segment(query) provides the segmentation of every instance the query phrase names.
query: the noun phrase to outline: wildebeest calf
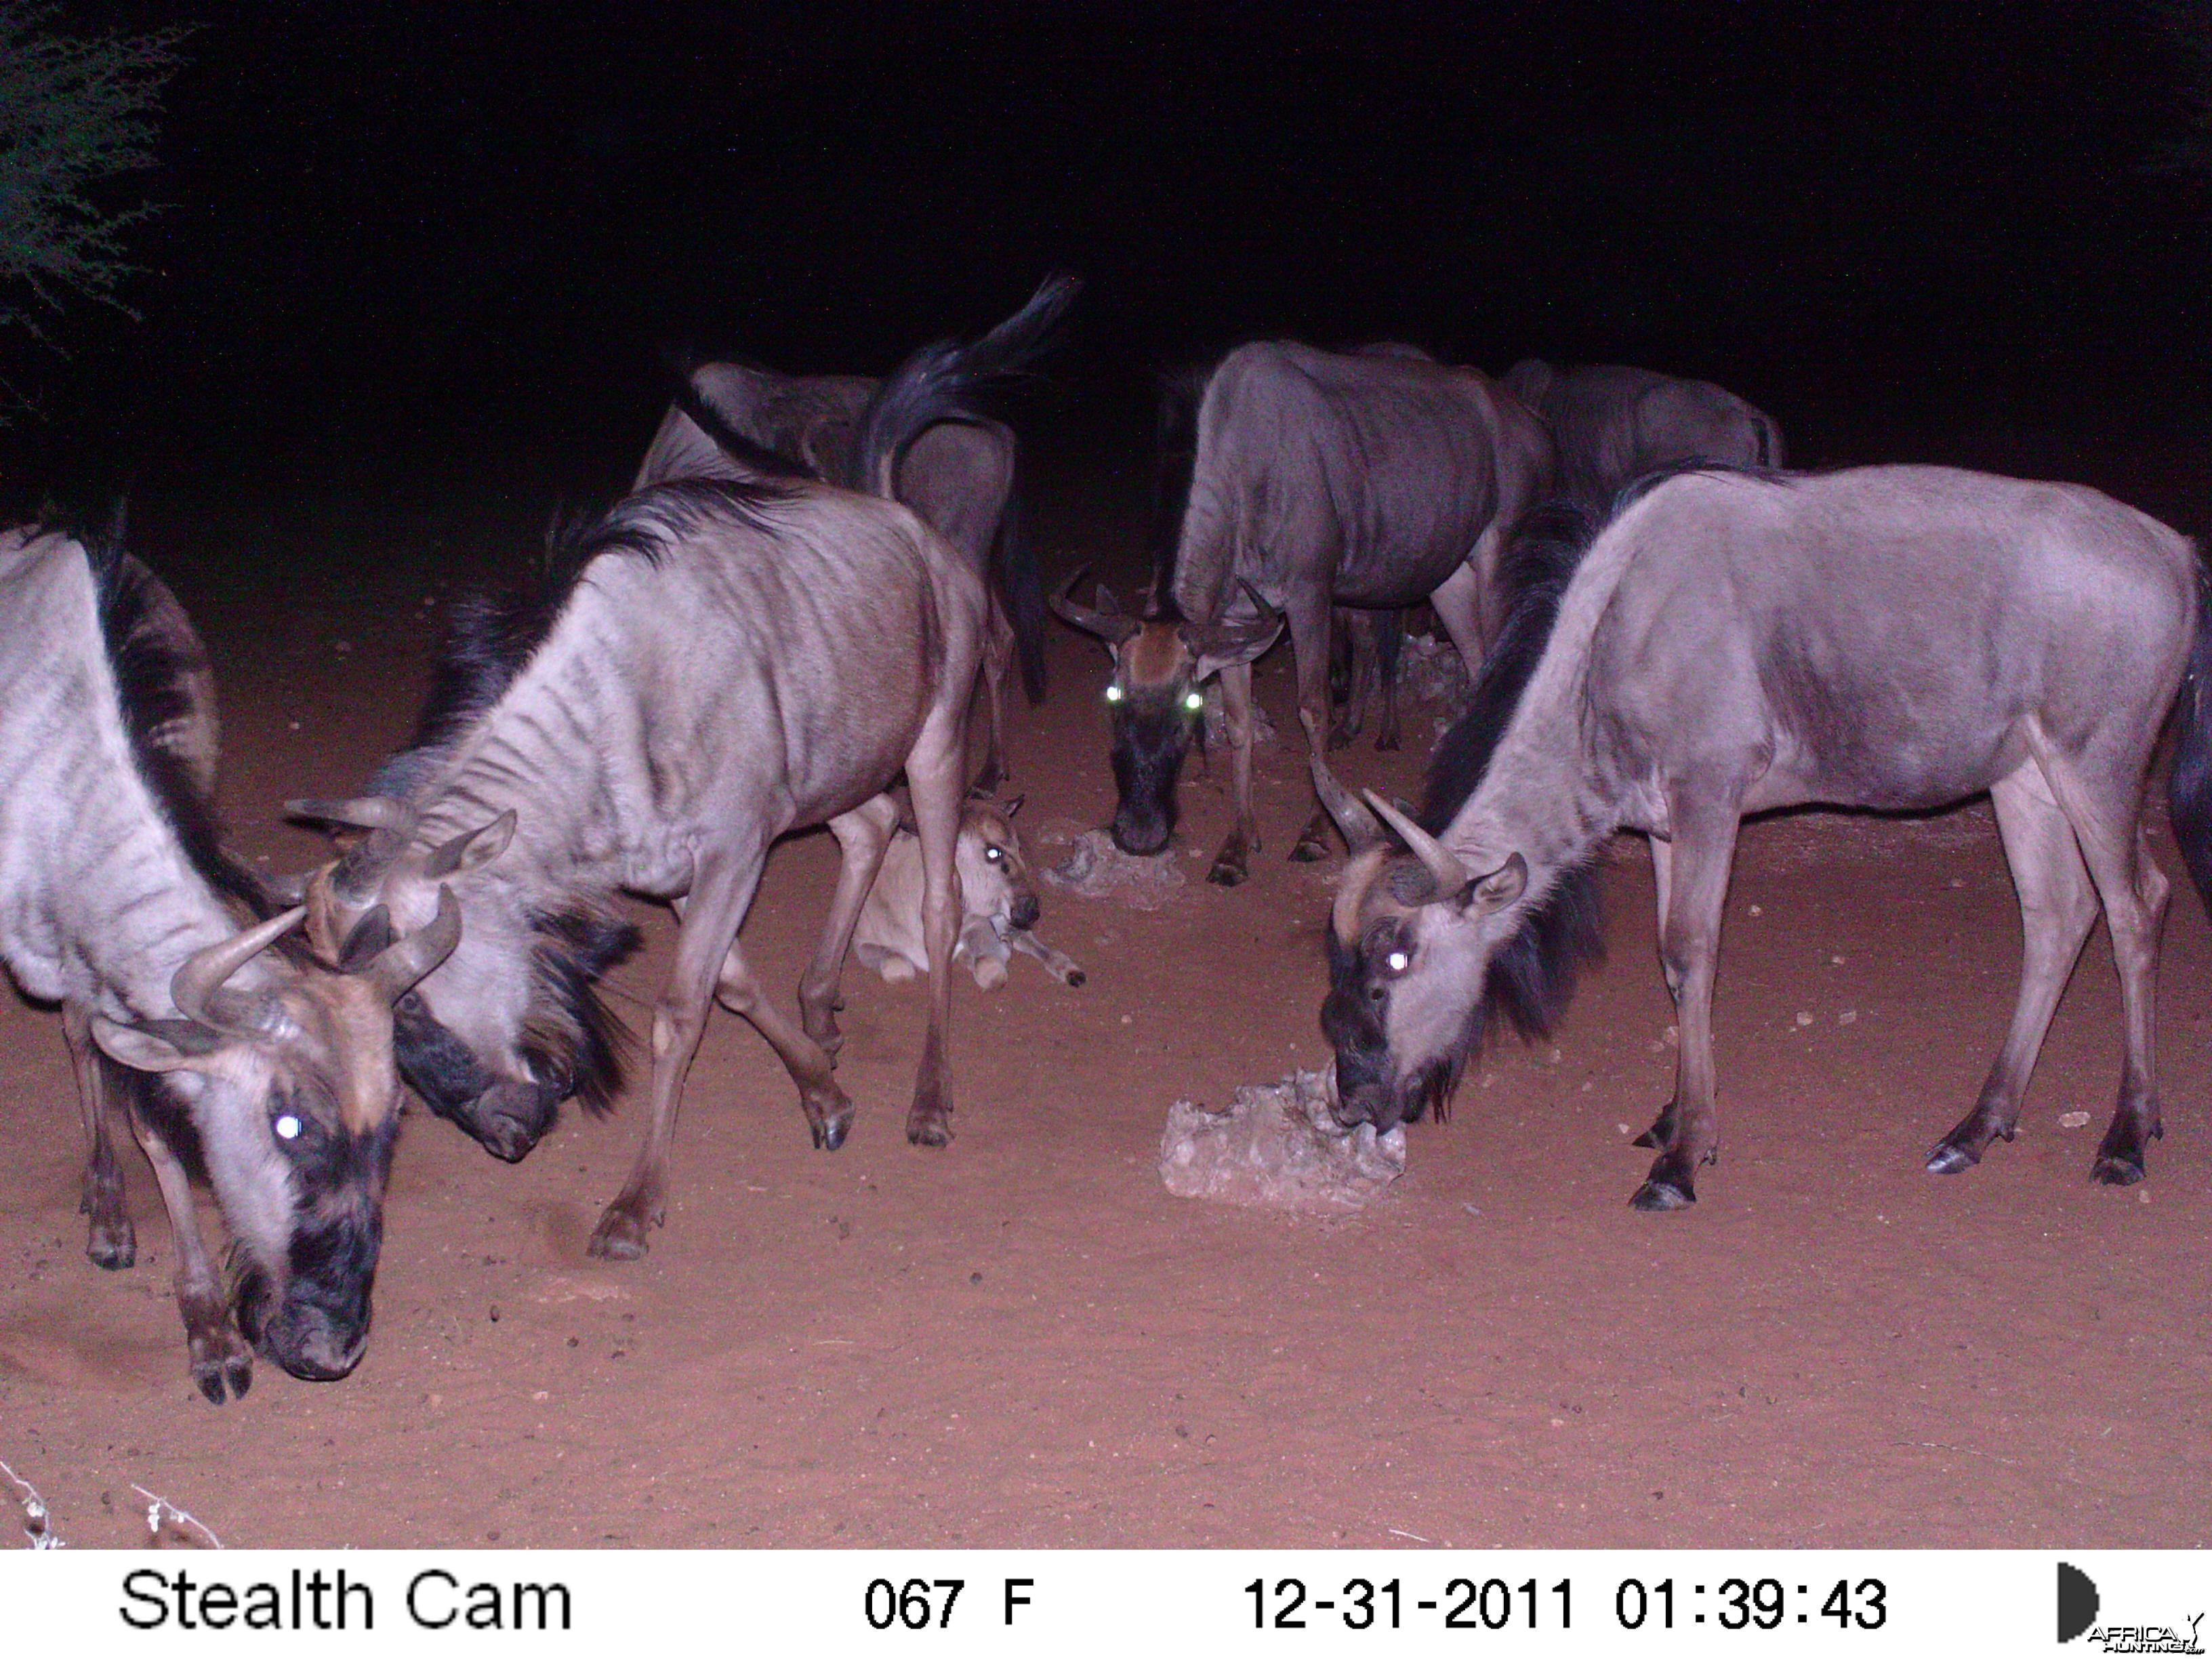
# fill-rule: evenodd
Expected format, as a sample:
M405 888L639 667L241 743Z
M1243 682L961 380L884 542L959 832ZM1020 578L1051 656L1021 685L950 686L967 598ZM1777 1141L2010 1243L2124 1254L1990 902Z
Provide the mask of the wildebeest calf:
M953 962L967 966L981 988L992 990L1006 981L1010 955L1015 951L1034 957L1060 982L1073 988L1085 983L1085 973L1073 959L1038 940L1034 933L1042 908L1018 831L1012 821L1024 798L1004 803L974 798L964 804L955 854L964 908ZM903 827L891 839L856 927L854 946L861 962L890 982L908 981L927 969L922 913L923 876L919 840Z

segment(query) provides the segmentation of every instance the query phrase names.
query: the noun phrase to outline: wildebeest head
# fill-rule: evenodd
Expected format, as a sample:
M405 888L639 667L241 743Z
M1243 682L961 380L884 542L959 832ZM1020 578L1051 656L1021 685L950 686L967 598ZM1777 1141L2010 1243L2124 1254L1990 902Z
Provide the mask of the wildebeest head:
M1489 980L1502 954L1526 947L1528 865L1517 852L1486 872L1472 872L1450 851L1370 791L1366 800L1411 850L1410 857L1395 852L1376 819L1345 794L1318 763L1313 768L1323 799L1357 851L1340 878L1327 935L1330 989L1322 1012L1322 1030L1335 1051L1338 1120L1347 1126L1368 1121L1381 1130L1418 1119L1432 1106L1441 1117L1493 1006ZM1522 1004L1509 996L1501 1011L1522 1024Z
M435 1114L450 1119L502 1160L519 1161L552 1124L561 1101L576 1095L594 1112L609 1106L620 1087L619 1031L592 990L598 975L635 945L635 930L585 904L544 904L501 859L515 835L512 811L433 842L416 838L411 811L396 801L295 802L294 816L369 830L368 837L307 883L307 938L325 951L379 903L402 926L432 909L440 890L451 888L465 921L460 944L440 969L394 1008L395 1052L401 1077Z
M1035 929L1041 916L1041 902L1019 833L1012 821L1025 799L1018 796L1006 803L975 796L964 803L955 854L965 912L1024 930Z
M1117 787L1117 807L1109 831L1117 848L1135 856L1158 854L1168 847L1178 815L1176 788L1180 769L1203 721L1203 683L1226 667L1249 662L1268 649L1283 626L1283 616L1247 589L1259 614L1255 620L1200 624L1170 617L1139 618L1123 612L1109 591L1101 584L1095 609L1075 605L1070 594L1085 573L1079 570L1050 601L1061 619L1103 641L1114 659L1114 672L1105 692L1112 724L1111 763Z
M446 893L424 927L397 938L380 908L349 939L336 971L259 956L304 918L298 908L193 955L174 973L170 994L183 1018L126 1024L95 1016L91 1034L107 1058L139 1073L161 1074L170 1102L181 1101L198 1131L199 1151L231 1233L237 1326L261 1352L297 1377L329 1381L349 1373L365 1351L381 1235L381 1207L398 1128L400 1101L392 1055L393 1005L454 949L461 927L458 908Z

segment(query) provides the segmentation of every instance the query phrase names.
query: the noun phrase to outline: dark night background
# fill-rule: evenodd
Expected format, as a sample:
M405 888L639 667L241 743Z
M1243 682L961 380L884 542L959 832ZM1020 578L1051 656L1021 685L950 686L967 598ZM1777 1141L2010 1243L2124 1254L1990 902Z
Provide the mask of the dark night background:
M124 182L164 210L134 233L136 323L84 306L63 330L71 356L39 364L49 417L0 435L12 489L131 490L142 522L324 517L352 534L413 535L465 521L525 534L555 499L607 495L625 482L664 404L657 352L682 343L796 372L883 371L925 338L986 326L1059 265L1089 279L1068 343L1022 418L1045 466L1141 469L1152 371L1254 336L1409 339L1497 373L1519 355L1622 361L1718 379L1777 414L1799 460L1977 459L2123 487L2146 446L2195 443L2209 403L2203 276L2212 210L2201 176L2160 162L2182 137L2188 65L2146 7L2127 4L1212 6L1187 11L1059 4L574 8L475 3L204 3L76 5L63 20L75 29L198 24L164 103L161 168Z

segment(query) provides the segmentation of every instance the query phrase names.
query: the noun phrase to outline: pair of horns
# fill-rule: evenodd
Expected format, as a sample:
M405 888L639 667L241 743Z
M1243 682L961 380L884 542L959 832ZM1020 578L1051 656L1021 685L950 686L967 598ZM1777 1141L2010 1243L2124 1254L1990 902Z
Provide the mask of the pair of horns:
M374 897L393 862L408 845L417 820L415 808L383 796L342 800L298 800L286 803L287 817L368 831L367 838L339 860L331 877L335 895L349 904L365 904ZM431 850L424 860L424 874L434 881L456 872L472 843L480 836L493 836L502 848L514 829L516 816L511 809L489 823L456 835Z
M271 1034L282 1016L272 997L249 997L228 988L227 983L246 963L301 924L307 911L299 905L192 955L178 968L171 981L171 996L180 1014L199 1024L228 1036L251 1038ZM458 945L461 927L460 909L449 888L441 887L438 913L428 925L391 944L356 971L390 1002L394 1002L446 958Z
M1250 582L1241 578L1238 581L1257 612L1257 619L1248 623L1179 623L1176 629L1195 658L1213 659L1217 666L1250 659L1267 649L1284 624L1283 612L1269 605ZM1087 565L1078 569L1048 601L1052 610L1064 621L1115 647L1139 631L1144 623L1121 609L1110 590L1102 583L1097 586L1097 607L1084 607L1072 599L1074 589L1090 572Z

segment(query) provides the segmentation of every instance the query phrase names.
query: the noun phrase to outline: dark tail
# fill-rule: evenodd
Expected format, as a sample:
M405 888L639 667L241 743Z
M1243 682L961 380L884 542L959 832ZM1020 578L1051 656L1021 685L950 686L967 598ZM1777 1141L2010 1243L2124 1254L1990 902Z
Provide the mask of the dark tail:
M1176 568L1182 528L1194 478L1199 410L1216 363L1171 371L1161 378L1161 402L1156 422L1156 463L1150 539L1153 554L1152 592L1147 614L1163 617L1173 615Z
M684 357L671 352L665 360L671 374L672 403L734 462L750 471L769 477L817 481L818 476L806 463L758 443L736 430L716 408L700 393L691 375L696 365Z
M1026 529L1018 489L1008 497L991 550L990 576L1014 631L1017 653L1025 695L1032 705L1042 703L1048 688L1044 647L1048 608L1042 577Z
M2198 599L2195 637L2174 714L2176 742L2167 799L2174 837L2202 899L2212 909L2212 580L2200 563L2197 573Z
M1048 346L1054 330L1082 287L1079 280L1069 273L1048 276L1023 309L968 346L945 341L923 347L883 383L856 425L848 477L837 480L848 488L892 500L898 458L912 441L930 426L946 420L974 421L983 417L975 403L997 382L1023 369Z

